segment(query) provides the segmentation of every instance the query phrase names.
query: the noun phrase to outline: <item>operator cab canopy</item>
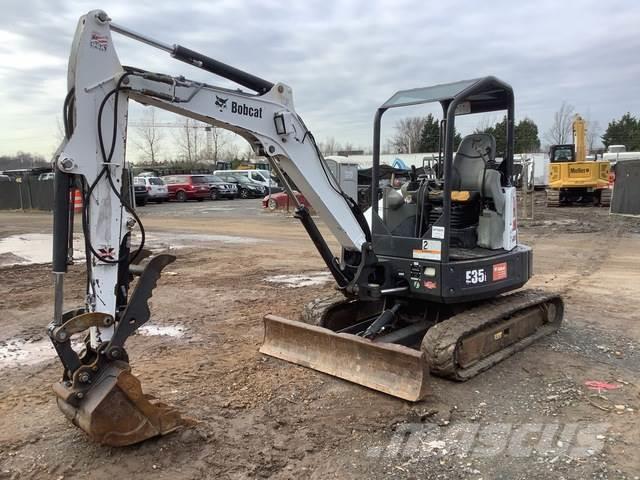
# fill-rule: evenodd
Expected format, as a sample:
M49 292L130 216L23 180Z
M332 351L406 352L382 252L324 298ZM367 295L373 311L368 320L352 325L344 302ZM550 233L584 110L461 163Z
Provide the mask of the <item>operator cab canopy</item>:
M439 102L442 106L446 132L445 136L441 139L443 143L444 163L442 170L446 171L453 162L453 137L455 116L506 110L507 123L506 142L506 148L500 168L504 179L509 179L512 173L513 155L513 142L514 96L512 87L508 84L493 76L484 77L425 87L398 91L379 108L376 115L376 124L374 128L374 164L379 164L379 148L375 148L380 139L380 119L387 109ZM447 190L451 191L449 183Z
M485 77L432 86L398 91L379 108L385 110L391 108L408 106L434 102L440 102L446 115L449 104L455 100L457 105L455 115L481 113L509 109L513 101L513 91L510 85L492 76Z

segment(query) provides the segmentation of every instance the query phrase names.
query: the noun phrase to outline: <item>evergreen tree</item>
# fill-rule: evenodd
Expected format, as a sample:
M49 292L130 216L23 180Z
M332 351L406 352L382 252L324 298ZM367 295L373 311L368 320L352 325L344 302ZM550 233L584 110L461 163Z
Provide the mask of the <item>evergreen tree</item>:
M420 152L426 153L438 151L440 130L440 121L430 113L425 117L420 139ZM461 136L454 127L454 149L456 151L462 140Z
M514 153L527 153L539 151L540 146L540 140L538 136L538 128L534 121L526 117L514 126ZM507 141L507 119L505 115L502 120L493 126L480 129L476 129L476 133L488 133L494 136L496 140L496 156L501 157L505 156Z
M537 152L540 148L540 140L538 136L538 128L534 121L528 118L525 118L519 122L515 127L515 142L514 153L528 153Z
M476 128L475 133L486 133L491 134L495 138L496 142L496 156L503 156L505 152L506 148L506 116L504 116L502 120L498 122L493 126L477 129Z
M454 126L454 149L456 152L459 146L462 141L462 137L460 133L458 133Z
M430 112L425 119L420 138L420 147L419 151L424 153L431 152L437 152L439 143L439 122Z
M628 151L635 151L640 150L640 121L629 113L625 113L618 121L614 120L609 123L607 129L601 138L605 147L612 145L625 145Z

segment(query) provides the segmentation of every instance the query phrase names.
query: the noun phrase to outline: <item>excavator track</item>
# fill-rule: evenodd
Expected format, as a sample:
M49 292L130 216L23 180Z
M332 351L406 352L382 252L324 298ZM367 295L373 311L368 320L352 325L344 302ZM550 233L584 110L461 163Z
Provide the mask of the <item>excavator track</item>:
M338 331L371 317L375 317L382 311L383 305L382 301L378 302L374 301L366 302L359 301L347 298L341 292L335 292L334 294L317 298L306 304L300 317L300 321L309 324L331 329L333 331Z
M605 188L600 190L599 204L601 207L609 207L611 203L612 194L612 190L608 188Z
M546 206L549 207L559 207L560 205L560 190L556 189L546 189Z
M457 381L465 381L482 372L529 345L536 340L558 330L562 321L564 306L561 296L534 290L525 290L488 301L450 318L430 328L422 341L421 349L424 352L432 374Z
M304 309L300 317L300 320L305 323L318 326L322 326L323 319L328 309L340 305L346 305L349 301L341 292L335 292L334 294L322 297L319 297L304 305Z

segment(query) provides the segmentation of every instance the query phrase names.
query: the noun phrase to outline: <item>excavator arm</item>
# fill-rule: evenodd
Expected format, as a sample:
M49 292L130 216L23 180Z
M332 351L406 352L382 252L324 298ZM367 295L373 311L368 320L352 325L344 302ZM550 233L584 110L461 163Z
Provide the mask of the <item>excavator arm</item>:
M130 372L124 341L150 317L148 301L164 267L176 259L169 255L159 255L143 261L150 253L144 249L144 229L133 207L129 174L125 161L128 101L133 100L232 131L246 139L255 150L266 157L292 195L284 173L305 196L338 241L348 262L336 259L317 229L306 207L300 204L296 212L340 287L347 292L356 292L365 267L375 263L369 245L369 228L355 202L344 194L329 171L311 134L294 108L291 88L281 83L274 84L178 45L169 46L112 23L104 11L95 10L82 17L78 24L69 61L68 88L64 114L66 138L58 150L55 165L54 247L55 311L48 333L64 366L63 379L54 386L61 411L99 443L125 445L174 430L181 422L179 415L167 406L150 400L143 394L138 381ZM232 90L186 79L120 65L111 33L116 32L168 52L175 58L233 81L253 91ZM84 308L64 311L64 273L69 262L73 231L73 210L70 206L70 191L75 188L82 192L83 202L82 219L87 265L86 301ZM79 356L71 346L70 336L88 331L84 352ZM131 247L131 235L137 223L143 237L139 246ZM134 291L128 291L134 277L138 277Z

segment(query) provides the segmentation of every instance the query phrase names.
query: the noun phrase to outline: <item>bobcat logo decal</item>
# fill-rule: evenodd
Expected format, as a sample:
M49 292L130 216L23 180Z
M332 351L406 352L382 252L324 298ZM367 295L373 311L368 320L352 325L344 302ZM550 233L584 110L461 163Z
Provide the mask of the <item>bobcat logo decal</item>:
M222 98L216 95L216 98L215 105L219 107L220 112L227 108L227 103L228 99L226 98Z

